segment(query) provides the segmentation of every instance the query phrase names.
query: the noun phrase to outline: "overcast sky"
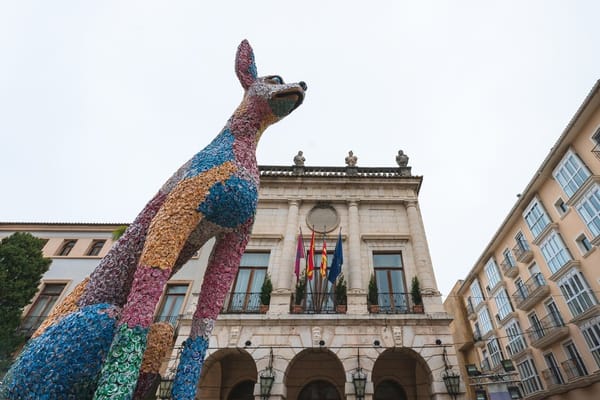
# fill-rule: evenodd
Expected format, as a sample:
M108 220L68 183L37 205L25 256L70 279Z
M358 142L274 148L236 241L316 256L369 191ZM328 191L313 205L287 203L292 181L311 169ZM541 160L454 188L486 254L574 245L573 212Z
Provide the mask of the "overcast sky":
M395 155L400 148L409 155L414 174L424 176L420 202L439 288L446 295L455 281L466 275L600 74L598 19L600 3L593 1L296 1L212 2L190 1L0 1L0 222L130 222L176 168L204 146L219 132L243 95L233 71L234 53L241 39L247 38L254 47L259 75L280 74L288 81L304 80L309 86L304 104L288 118L266 130L258 147L259 164L291 165L293 155L302 148L308 166L342 166L349 149L355 151L359 166L395 166Z

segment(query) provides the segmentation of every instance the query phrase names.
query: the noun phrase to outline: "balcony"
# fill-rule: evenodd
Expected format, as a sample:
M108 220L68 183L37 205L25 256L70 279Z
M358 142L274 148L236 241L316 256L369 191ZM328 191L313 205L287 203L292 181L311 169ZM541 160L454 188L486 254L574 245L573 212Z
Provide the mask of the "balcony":
M423 306L415 306L409 293L400 292L388 293L379 292L378 297L379 313L396 314L420 314L424 313Z
M518 269L516 265L515 264L514 266L512 261L506 258L500 263L504 275L505 277L512 278L516 277L518 274Z
M540 273L536 273L514 292L512 296L517 308L525 311L529 311L535 305L548 296L551 290Z
M526 331L528 335L531 345L539 349L545 348L559 340L568 337L569 333L569 328L564 325L564 323L558 315L549 314L540 320L538 326L533 326Z
M154 322L167 322L173 327L174 331L175 338L178 334L181 318L182 320L182 315L159 315L154 317Z
M586 372L585 367L575 360L569 359L561 363L561 365L567 377L568 381L571 381L576 379L587 375L587 370Z
M600 143L596 143L594 147L591 151L599 160L600 158Z
M515 246L512 250L514 255L517 260L522 263L526 263L530 262L533 258L533 253L530 248L529 244L524 240L520 240Z
M467 300L466 305L467 315L470 320L474 320L477 318L477 314L475 312L472 303L471 298L470 296Z
M297 314L326 314L345 313L345 308L343 311L339 306L346 306L341 304L337 305L334 293L328 292L310 292L296 304L294 295L292 295L292 304L291 312Z
M222 311L225 314L255 314L260 313L260 292L230 292L225 299Z
M545 382L548 389L562 385L564 382L561 372L559 368L549 368L541 371L541 372Z

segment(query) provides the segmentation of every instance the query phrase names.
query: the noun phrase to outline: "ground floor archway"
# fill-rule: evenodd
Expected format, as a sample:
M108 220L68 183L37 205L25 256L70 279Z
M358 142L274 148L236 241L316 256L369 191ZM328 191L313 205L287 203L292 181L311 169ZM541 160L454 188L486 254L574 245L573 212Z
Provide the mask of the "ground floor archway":
M322 380L317 380L310 382L302 388L298 397L298 400L341 400L340 394L335 386L329 382Z

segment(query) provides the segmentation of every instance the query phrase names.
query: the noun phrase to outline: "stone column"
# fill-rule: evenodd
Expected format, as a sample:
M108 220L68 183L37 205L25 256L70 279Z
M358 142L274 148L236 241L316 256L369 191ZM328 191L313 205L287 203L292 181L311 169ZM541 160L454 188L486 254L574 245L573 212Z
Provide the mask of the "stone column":
M358 201L350 201L348 204L349 224L348 235L348 246L349 254L348 271L349 275L348 280L350 290L362 289L362 281L360 259L360 227L358 211Z
M292 278L294 274L293 268L295 260L298 226L298 220L299 200L289 200L289 204L286 227L282 247L282 252L279 263L273 273L274 290L271 297L271 304L269 309L269 313L287 313L289 309L291 297L290 297L292 286Z
M361 255L360 224L358 210L358 201L349 201L348 206L349 224L347 232L348 236L347 244L348 260L346 264L347 268L345 273L348 284L347 305L349 314L367 314L367 305L366 292L363 286L361 259Z
M409 201L406 205L410 233L412 240L412 247L416 264L416 270L419 278L421 289L424 294L437 294L437 287L433 273L433 269L427 246L426 238L419 210L418 209L417 201Z

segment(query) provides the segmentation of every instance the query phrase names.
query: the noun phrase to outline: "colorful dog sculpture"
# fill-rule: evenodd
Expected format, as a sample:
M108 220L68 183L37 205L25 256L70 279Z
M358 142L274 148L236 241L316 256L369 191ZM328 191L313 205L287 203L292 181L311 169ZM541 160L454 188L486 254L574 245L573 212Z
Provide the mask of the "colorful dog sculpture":
M82 283L52 317L44 331L30 341L7 375L0 390L0 398L15 399L86 399L94 395L94 399L131 399L137 384L148 335L157 303L169 278L209 239L216 238L201 288L189 338L184 343L172 393L174 399L194 399L199 377L213 327L234 278L249 238L258 200L259 174L256 158L256 146L261 135L267 127L288 115L302 103L307 86L304 82L287 84L278 75L258 77L252 49L245 39L238 47L235 64L236 73L245 92L242 102L213 141L175 172L143 210L86 281Z

